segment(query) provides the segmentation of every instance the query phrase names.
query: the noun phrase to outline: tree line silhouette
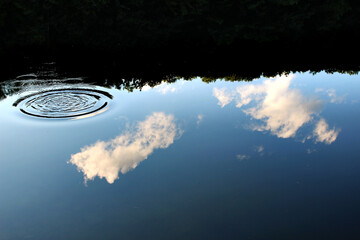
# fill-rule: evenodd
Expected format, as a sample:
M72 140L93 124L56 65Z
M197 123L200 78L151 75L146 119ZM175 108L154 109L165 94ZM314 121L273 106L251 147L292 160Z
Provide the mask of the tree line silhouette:
M59 48L77 48L100 49L104 51L173 47L179 46L192 48L197 47L203 48L216 47L244 44L263 44L280 43L284 45L292 45L313 44L334 46L338 41L354 42L353 38L358 38L360 5L359 1L347 0L315 0L311 1L299 0L161 0L154 1L136 0L3 0L0 3L0 51L4 52L9 49L27 48L50 49L54 51Z
M129 91L140 90L145 86L154 87L164 82L169 83L173 83L181 79L191 81L196 78L200 78L205 83L210 83L221 80L234 82L237 81L245 81L249 82L261 77L274 77L278 75L302 72L308 72L315 74L324 71L330 74L337 73L352 75L359 73L360 67L355 65L342 65L332 66L324 65L312 66L304 65L291 66L288 68L276 68L266 71L256 70L252 70L240 68L235 71L233 67L228 71L222 68L217 68L212 71L201 71L201 69L193 69L183 68L186 70L170 71L171 72L161 71L146 72L140 71L121 71L108 73L102 72L92 72L86 71L81 72L77 69L71 72L67 67L65 72L63 68L54 63L48 64L40 64L24 71L25 75L10 78L3 82L0 81L0 100L24 90L33 85L38 85L48 87L54 84L58 84L63 81L68 85L82 83L106 87L115 87L116 89Z
M360 2L353 0L216 0L78 0L0 0L0 63L3 69L2 80L13 76L35 63L50 61L55 61L64 68L81 71L99 76L106 74L118 75L119 70L122 74L134 75L143 74L134 78L154 77L159 79L169 75L198 76L207 76L214 79L220 77L235 75L247 75L250 79L266 72L298 71L321 68L326 69L349 70L349 65L358 67L357 56L360 52L358 45L360 38Z

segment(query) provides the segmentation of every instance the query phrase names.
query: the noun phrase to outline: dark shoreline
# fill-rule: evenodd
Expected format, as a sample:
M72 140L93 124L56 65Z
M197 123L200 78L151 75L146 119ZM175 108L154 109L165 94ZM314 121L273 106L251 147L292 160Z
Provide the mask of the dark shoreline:
M112 52L93 49L67 48L50 51L46 50L34 49L8 54L1 58L2 74L0 81L12 79L19 75L29 73L44 66L44 63L55 63L57 72L74 76L84 76L98 80L105 79L116 81L116 79L136 79L157 82L163 80L168 80L174 77L190 78L199 76L204 78L213 79L230 77L248 81L261 76L274 76L285 72L317 72L321 71L334 72L356 72L360 70L360 59L355 57L360 55L357 51L330 51L326 49L298 48L290 49L275 45L248 46L243 45L219 48L178 48L136 49L125 51L116 51Z
M360 65L360 46L360 2L352 0L318 0L310 1L288 0L241 0L237 1L197 0L172 0L160 1L126 0L122 1L114 0L97 1L83 0L25 1L13 0L0 3L0 61L2 72L1 80L12 78L38 65L48 62L56 62L58 70L62 72L70 72L97 78L136 78L157 81L169 76L218 78L236 75L240 78L250 80L261 75L271 75L292 71L357 71Z

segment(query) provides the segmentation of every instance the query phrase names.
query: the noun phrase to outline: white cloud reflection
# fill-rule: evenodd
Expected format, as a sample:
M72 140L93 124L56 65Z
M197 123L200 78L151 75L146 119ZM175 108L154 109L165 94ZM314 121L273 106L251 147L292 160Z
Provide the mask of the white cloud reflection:
M174 93L177 89L176 87L169 85L171 84L165 83L164 83L160 84L161 85L154 87L158 90L157 91L163 94L166 94L172 92L170 93Z
M138 123L136 127L128 130L124 133L109 141L99 141L92 145L83 147L80 152L71 156L70 163L77 166L78 170L83 172L85 181L92 180L96 177L105 178L111 185L118 177L119 171L123 174L137 167L139 163L146 159L155 149L162 148L166 148L173 143L176 137L181 133L175 123L173 115L167 115L161 112L157 112L149 116L143 121Z
M316 138L316 141L321 142L323 142L327 144L330 144L335 141L340 131L341 130L335 129L329 129L329 127L325 120L322 118L317 124L314 130L314 134Z
M330 99L330 102L333 103L341 103L345 101L345 97L346 97L345 95L341 96L338 96L335 89L325 89L319 88L314 91L316 92L323 92L327 94Z
M243 154L237 154L236 157L239 161L242 161L250 158L250 156Z
M225 89L225 88L220 89L216 88L213 89L213 94L218 100L219 101L218 104L219 105L222 107L223 107L230 103L233 99L233 94Z
M146 85L143 87L142 87L141 91L148 91L152 89L156 89L156 91L162 94L173 93L179 90L182 84L183 86L183 81L181 81L177 83L169 83L163 82L160 84L156 86L152 87L148 85Z
M223 107L234 101L237 108L241 108L253 102L256 103L242 111L254 119L259 120L264 124L259 124L252 127L253 130L260 131L268 131L280 138L289 138L295 136L300 127L312 120L314 115L318 114L321 108L322 101L314 98L307 98L300 93L297 89L291 89L290 85L295 75L283 75L275 78L269 79L260 84L249 84L238 87L232 91L225 88L218 89L216 88L213 89L213 95L219 100L218 105ZM328 128L325 120L321 119L316 127L314 131L317 141L331 143L336 140L339 131L334 129L330 130Z
M204 115L200 114L197 116L197 123L196 121L197 125L201 125L200 124L203 120L204 119Z
M259 146L257 146L256 149L257 152L260 153L264 151L264 147L261 145Z

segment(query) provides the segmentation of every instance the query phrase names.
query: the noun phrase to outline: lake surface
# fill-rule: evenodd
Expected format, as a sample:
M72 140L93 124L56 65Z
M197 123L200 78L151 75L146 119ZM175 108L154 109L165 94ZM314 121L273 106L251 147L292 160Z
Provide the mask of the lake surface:
M173 84L163 83L154 87L146 86L131 92L83 83L82 78L40 80L33 74L3 83L4 97L0 103L0 239L307 239L355 239L360 233L360 77L356 75L319 73L314 75L307 72L258 79L248 82L229 82L220 80L207 84L199 78L189 81L180 79Z

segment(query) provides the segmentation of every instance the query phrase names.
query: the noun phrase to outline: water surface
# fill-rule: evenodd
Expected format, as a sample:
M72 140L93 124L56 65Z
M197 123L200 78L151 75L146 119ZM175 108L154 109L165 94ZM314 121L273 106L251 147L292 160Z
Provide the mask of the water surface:
M33 81L18 79L2 84L6 97L0 101L0 239L241 239L350 239L359 234L360 166L360 151L358 147L360 130L360 87L358 75L328 74L322 72L318 74L299 73L259 79L249 82L232 82L220 81L205 83L199 78L189 81L181 79L172 84L163 83L154 87L146 86L132 92L83 83L82 78L66 79L53 78L42 83L33 76L28 77Z

